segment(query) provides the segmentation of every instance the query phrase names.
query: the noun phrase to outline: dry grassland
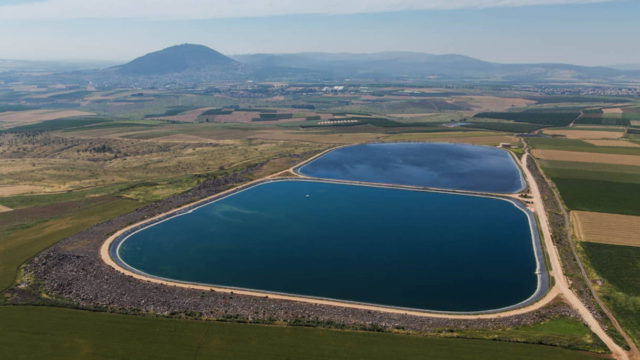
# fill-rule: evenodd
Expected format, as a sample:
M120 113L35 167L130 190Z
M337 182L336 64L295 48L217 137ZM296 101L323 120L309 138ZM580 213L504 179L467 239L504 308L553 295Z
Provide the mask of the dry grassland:
M440 115L440 113L423 113L407 114L403 114L400 113L396 114L388 114L388 116L400 118L416 118L427 117L436 115Z
M0 140L0 183L0 194L5 196L28 192L48 192L73 190L133 182L168 179L184 178L199 174L213 173L229 168L250 166L262 163L274 158L294 156L327 148L325 146L308 142L247 140L208 141L198 139L196 143L187 135L172 135L176 137L188 137L188 142L167 142L143 139L87 139L67 138L43 134L39 136L27 137L4 135Z
M44 121L77 116L83 116L96 115L93 113L75 110L27 110L29 111L9 112L0 114L0 129L7 129L12 127L32 124Z
M38 87L37 85L31 85L22 84L18 85L15 85L10 87L11 90L18 92L42 92L47 91L47 89L42 87Z
M603 146L624 147L640 147L640 144L635 143L625 140L585 140L585 142L598 146Z
M250 139L272 140L283 141L298 141L323 144L347 144L367 142L378 141L382 140L385 136L384 134L376 133L369 133L365 132L359 133L319 133L309 132L272 130L264 130L249 136Z
M536 103L536 101L519 98L507 98L491 96L460 96L451 98L458 101L464 101L471 105L474 109L473 113L483 112L504 111L509 110L515 107L524 107Z
M10 208L2 205L0 205L0 213L12 211L13 209Z
M259 113L255 112L243 111L235 111L231 114L223 115L210 115L214 122L223 123L248 123L252 122L252 119L258 117Z
M583 241L615 245L636 246L640 246L640 216L634 216L602 213L578 211L572 211L571 216L578 238Z
M597 163L620 165L625 165L640 166L640 156L598 153L591 153L557 150L534 149L532 154L537 158L544 160L565 161Z
M25 194L34 193L38 193L42 192L47 189L43 186L31 185L0 185L0 197L11 196ZM2 165L0 165L0 169L4 170ZM0 212L2 212L1 208Z
M201 143L220 144L224 144L228 145L233 144L237 144L240 142L237 140L228 140L212 139L200 136L189 134L173 134L175 135L170 135L154 138L148 141L164 142L177 143Z
M623 109L619 108L605 108L601 111L605 114L623 114Z
M30 97L36 99L40 99L49 98L49 97L61 95L75 93L73 92L79 91L74 89L75 90L65 90L52 92L48 92L43 94L38 94Z
M481 145L486 145L495 146L501 143L510 143L515 144L519 141L516 137L505 135L470 135L466 134L463 136L447 134L425 134L416 133L412 134L399 134L390 136L384 139L386 141L414 141L437 142L462 143Z
M550 135L556 135L563 136L570 139L617 139L621 138L625 134L621 131L619 132L611 131L600 131L578 130L560 130L551 129L547 130L544 130L544 133Z
M147 95L153 95L159 93L159 91L153 90L147 90L141 91L136 90L132 91L125 91L113 93L109 95L106 93L96 93L89 95L84 99L89 101L104 100L113 100L118 98L129 97L134 94L139 93L144 93L145 96L136 98L138 100L142 98L147 99L152 98Z

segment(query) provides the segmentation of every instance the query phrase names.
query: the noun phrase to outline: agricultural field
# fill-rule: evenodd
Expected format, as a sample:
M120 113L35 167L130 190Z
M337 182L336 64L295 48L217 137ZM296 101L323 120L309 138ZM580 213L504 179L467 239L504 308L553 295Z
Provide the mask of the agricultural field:
M612 130L606 131L595 131L587 129L575 128L570 128L568 129L545 129L543 133L550 135L562 136L571 139L591 140L594 139L621 139L624 135L623 129L619 129L619 131Z
M590 162L543 161L542 166L545 172L556 185L565 204L570 210L574 210L631 215L640 215L640 210L637 205L640 200L640 167L624 165L609 165Z
M636 216L596 213L592 212L572 211L571 214L576 234L579 240L583 241L614 245L635 246L640 246L640 216Z
M598 286L598 292L621 324L638 345L640 342L640 282L640 248L634 247L583 242L581 246L586 260L591 269L591 276L596 282L601 281L602 285Z
M52 359L109 358L162 359L191 358L198 359L282 359L286 358L325 359L387 359L391 358L414 359L424 359L425 355L440 359L548 359L579 360L596 359L600 356L547 346L479 340L438 338L420 336L334 330L195 321L109 314L42 307L0 307L0 347L5 355L11 358L19 358L27 346L34 357ZM546 325L545 333L561 338L588 336L580 324L560 322ZM539 328L518 330L523 334L539 332Z
M640 166L640 155L617 154L595 153L591 153L587 156L584 152L574 151L535 149L533 153L535 157L545 160L576 162L611 164L634 166Z
M5 109L0 108L0 131L12 128L18 126L24 126L38 123L50 120L73 117L94 115L93 113L84 111L72 110L22 110L18 107L10 108L12 107L5 107Z
M583 140L562 138L553 138L538 137L526 139L527 141L533 149L549 150L557 150L567 152L575 152L588 153L584 156L591 156L591 153L613 154L630 155L640 155L640 149L633 147L605 146L598 146L589 143Z
M549 112L527 111L521 112L487 112L479 113L474 116L476 118L499 119L504 120L508 120L521 123L540 124L550 126L566 126L572 123L581 114L577 112Z
M540 163L545 173L554 183L565 205L571 212L571 220L576 239L581 240L577 245L582 260L600 297L622 326L636 343L640 344L640 299L637 280L640 276L640 251L637 246L640 196L640 157L635 148L630 146L619 147L610 143L613 139L607 137L607 132L619 134L618 130L589 129L581 128L581 130L564 130L569 135L579 131L579 135L572 138L534 138L526 140L534 149L533 154L542 159ZM600 140L593 140L598 135Z

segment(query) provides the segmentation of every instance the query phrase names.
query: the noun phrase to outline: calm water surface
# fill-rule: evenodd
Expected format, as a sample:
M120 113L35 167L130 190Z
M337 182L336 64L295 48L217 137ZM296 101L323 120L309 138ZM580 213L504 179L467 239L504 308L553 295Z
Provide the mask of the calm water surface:
M527 216L510 202L489 198L307 181L281 181L258 185L138 232L123 242L119 250L120 258L131 266L152 275L186 281L396 306L445 311L475 311L499 308L515 304L531 296L537 287L536 264Z
M435 143L381 143L379 144L365 144L345 147L333 151L309 163L298 170L301 174L319 178L431 187L449 189L499 193L516 193L524 188L521 172L507 151L491 147L461 144Z

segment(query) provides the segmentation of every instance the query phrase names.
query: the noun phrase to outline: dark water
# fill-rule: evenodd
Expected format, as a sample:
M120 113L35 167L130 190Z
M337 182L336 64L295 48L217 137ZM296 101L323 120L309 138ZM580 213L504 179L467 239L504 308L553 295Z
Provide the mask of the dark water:
M507 151L490 147L461 144L433 143L384 143L382 144L365 144L346 147L335 150L300 168L300 173L317 178L348 180L452 189L499 193L515 193L523 188L522 174Z
M537 287L536 266L527 216L510 202L490 198L305 181L282 181L259 185L136 233L122 243L119 254L127 264L152 275L180 280L413 308L453 311L473 311L493 309L515 304L531 296Z

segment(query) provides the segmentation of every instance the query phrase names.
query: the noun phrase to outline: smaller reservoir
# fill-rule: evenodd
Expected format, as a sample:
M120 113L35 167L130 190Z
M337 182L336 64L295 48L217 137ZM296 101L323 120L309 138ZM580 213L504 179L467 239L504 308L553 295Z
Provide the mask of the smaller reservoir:
M443 143L379 143L357 145L340 148L330 152L301 167L297 171L303 175L317 178L415 186L494 193L515 193L524 189L525 185L520 170L510 154L505 150L484 146Z

